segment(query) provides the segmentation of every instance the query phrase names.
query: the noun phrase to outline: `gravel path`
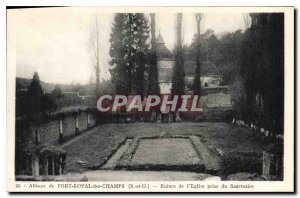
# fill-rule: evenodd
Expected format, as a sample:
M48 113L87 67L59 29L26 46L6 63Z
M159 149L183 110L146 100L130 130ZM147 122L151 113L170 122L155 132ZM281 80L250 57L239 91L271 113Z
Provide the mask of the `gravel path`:
M124 145L121 146L112 156L101 168L104 169L114 169L117 164L119 160L127 149L129 148L130 142L132 142L132 139L127 139Z

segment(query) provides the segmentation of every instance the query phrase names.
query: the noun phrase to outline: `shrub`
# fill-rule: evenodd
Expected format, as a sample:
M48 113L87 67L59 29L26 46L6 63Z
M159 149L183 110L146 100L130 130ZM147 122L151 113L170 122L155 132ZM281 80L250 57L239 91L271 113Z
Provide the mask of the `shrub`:
M272 154L279 155L283 155L283 142L282 141L275 143L271 144L266 148L266 152Z
M261 153L253 152L231 152L224 154L221 158L221 164L222 174L227 175L239 172L262 173L262 155Z

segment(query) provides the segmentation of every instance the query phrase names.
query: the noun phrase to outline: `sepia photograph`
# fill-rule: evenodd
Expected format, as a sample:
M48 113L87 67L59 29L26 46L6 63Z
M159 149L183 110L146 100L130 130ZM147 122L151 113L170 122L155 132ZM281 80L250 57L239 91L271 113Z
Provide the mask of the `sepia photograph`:
M212 7L208 8L194 7L50 7L7 7L7 119L8 190L15 192L38 192L89 191L93 192L120 191L166 192L170 191L211 192L225 191L234 192L272 192L277 191L290 192L294 190L294 7Z

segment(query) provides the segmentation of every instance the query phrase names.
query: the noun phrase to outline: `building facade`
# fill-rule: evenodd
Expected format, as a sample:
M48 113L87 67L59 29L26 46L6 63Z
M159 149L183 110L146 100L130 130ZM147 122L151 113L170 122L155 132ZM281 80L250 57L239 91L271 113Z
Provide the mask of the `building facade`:
M160 89L162 94L166 94L171 93L172 83L172 76L174 64L174 57L172 53L166 46L161 33L159 33L156 40L157 59L158 71L158 78ZM205 62L201 62L201 74L200 78L202 87L216 87L220 86L222 79L222 75L218 70L214 63L207 61ZM190 91L195 77L195 71L196 65L194 60L185 60L184 65L185 75L185 79L186 91Z

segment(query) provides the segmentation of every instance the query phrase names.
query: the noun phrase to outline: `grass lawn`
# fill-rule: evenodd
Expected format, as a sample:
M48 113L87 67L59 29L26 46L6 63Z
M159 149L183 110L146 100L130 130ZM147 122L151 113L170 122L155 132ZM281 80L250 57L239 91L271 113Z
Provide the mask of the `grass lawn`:
M127 137L135 138L140 137L159 136L163 137L172 135L199 136L201 140L207 147L210 152L220 151L224 153L232 151L248 152L251 151L260 152L264 149L260 141L260 138L254 138L252 131L225 123L200 123L185 122L181 123L142 123L120 124L105 124L94 128L86 134L82 134L78 139L70 144L66 144L65 149L67 153L66 166L66 172L80 172L86 169L76 162L83 161L88 163L87 167L92 167L96 168L103 164L125 139Z
M165 164L163 163L170 164L196 164L201 161L197 152L191 142L188 138L160 138L156 139L141 139L134 155L132 159L133 163L140 164Z

